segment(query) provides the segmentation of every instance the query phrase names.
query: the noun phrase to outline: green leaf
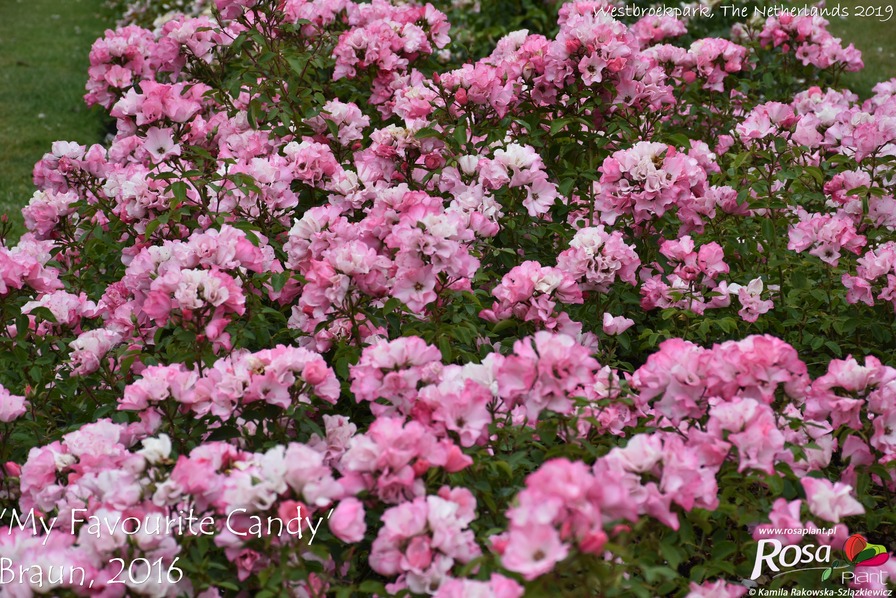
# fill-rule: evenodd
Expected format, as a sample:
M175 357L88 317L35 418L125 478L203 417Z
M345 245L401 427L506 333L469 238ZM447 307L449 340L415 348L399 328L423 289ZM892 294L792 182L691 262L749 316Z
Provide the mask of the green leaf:
M558 186L558 192L560 195L565 197L569 195L576 182L575 178L570 177L562 180Z
M732 163L732 168L738 169L745 164L750 160L751 156L749 152L745 152L737 155Z
M505 461L501 460L494 461L494 466L498 469L502 470L507 475L508 479L513 479L513 470L511 465Z
M177 203L183 203L186 201L187 191L187 184L183 181L176 181L169 186L169 190L170 190Z
M506 319L498 322L493 326L492 331L495 334L517 327L519 324L519 322L513 319Z
M467 129L465 124L460 124L454 131L454 138L458 145L462 147L466 145L467 139Z
M729 540L720 543L714 546L712 552L713 559L718 560L723 560L736 552L739 545Z
M414 138L424 139L422 138L439 138L443 136L443 133L431 127L424 127L417 131Z
M272 275L271 278L271 285L274 291L277 292L281 291L290 277L290 272L280 272Z
M446 362L451 362L453 359L453 351L450 340L447 336L440 336L437 342L437 346L441 352L443 361Z
M569 125L572 119L567 118L563 118L552 121L550 127L550 135L553 136L560 132L564 128Z
M30 310L30 314L34 316L38 320L42 320L54 323L58 323L58 321L51 311L47 307L39 306L40 307L35 307Z
M796 289L804 289L809 288L809 282L804 272L799 271L795 271L791 274L790 281L790 286Z
M379 582L371 580L362 582L358 587L358 590L362 592L369 593L381 594L385 595L387 593L383 584Z

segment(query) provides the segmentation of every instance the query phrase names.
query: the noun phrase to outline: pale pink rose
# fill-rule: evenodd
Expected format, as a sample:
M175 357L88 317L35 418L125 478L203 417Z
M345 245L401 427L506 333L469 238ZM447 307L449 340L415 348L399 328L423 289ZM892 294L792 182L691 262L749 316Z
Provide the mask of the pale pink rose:
M329 519L329 529L335 536L344 542L353 543L361 541L366 533L365 512L363 504L356 498L350 497L341 501L335 509Z
M816 478L802 478L801 483L807 494L807 501L810 511L815 515L829 522L839 523L843 517L865 514L865 508L852 495L853 487L839 482L833 483L828 480Z

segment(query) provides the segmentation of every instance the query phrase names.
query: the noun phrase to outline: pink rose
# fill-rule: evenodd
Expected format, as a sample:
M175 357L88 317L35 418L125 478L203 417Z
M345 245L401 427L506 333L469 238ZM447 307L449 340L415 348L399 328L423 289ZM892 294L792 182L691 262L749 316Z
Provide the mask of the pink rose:
M25 413L27 408L28 404L24 396L12 395L5 387L0 386L0 421L7 422L11 422Z
M338 538L344 542L351 543L355 543L361 541L366 533L365 512L364 506L358 499L350 497L341 501L335 509L329 519L329 527L331 532Z

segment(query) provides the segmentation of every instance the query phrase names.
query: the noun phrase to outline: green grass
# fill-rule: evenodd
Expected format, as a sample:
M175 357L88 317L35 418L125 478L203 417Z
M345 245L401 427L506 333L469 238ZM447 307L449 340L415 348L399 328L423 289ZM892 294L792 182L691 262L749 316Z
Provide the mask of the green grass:
M843 39L845 45L851 42L862 52L865 69L857 73L848 73L841 82L864 98L872 95L871 89L876 83L896 77L896 7L894 7L893 17L884 22L877 17L856 17L857 8L873 6L886 10L894 4L889 0L837 0L827 4L831 8L837 5L849 10L850 17L828 17L831 24L830 29L833 34ZM886 19L888 14L884 13L882 18Z
M91 45L113 21L104 5L104 0L0 0L2 15L0 22L0 214L8 214L14 224L13 237L17 238L22 231L20 208L27 204L34 191L31 174L33 166L50 148L53 141L61 139L87 144L101 142L104 136L104 122L100 110L88 110L82 99L87 76L88 54Z

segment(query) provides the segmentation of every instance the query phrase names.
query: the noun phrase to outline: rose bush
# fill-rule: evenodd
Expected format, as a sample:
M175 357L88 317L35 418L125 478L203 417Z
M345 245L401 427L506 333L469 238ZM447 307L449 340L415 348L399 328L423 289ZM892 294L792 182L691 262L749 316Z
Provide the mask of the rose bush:
M654 596L741 596L760 538L841 545L856 530L892 545L896 407L893 324L896 307L896 203L892 195L896 141L896 80L880 84L866 101L836 87L841 72L862 68L859 52L830 35L822 18L783 15L734 25L725 37L701 35L708 24L666 17L619 21L606 0L582 0L526 13L541 33L484 31L468 43L451 42L450 7L343 0L216 0L204 9L110 30L92 46L86 101L108 111L116 131L106 146L58 142L33 171L39 188L24 211L28 234L0 247L0 391L4 508L58 520L57 534L0 521L0 557L85 569L87 584L66 578L40 587L27 576L9 595L217 595ZM188 511L209 520L208 534L161 524ZM293 534L252 527L255 520L299 515ZM811 572L759 583L817 583ZM121 564L135 562L137 575L120 575Z

